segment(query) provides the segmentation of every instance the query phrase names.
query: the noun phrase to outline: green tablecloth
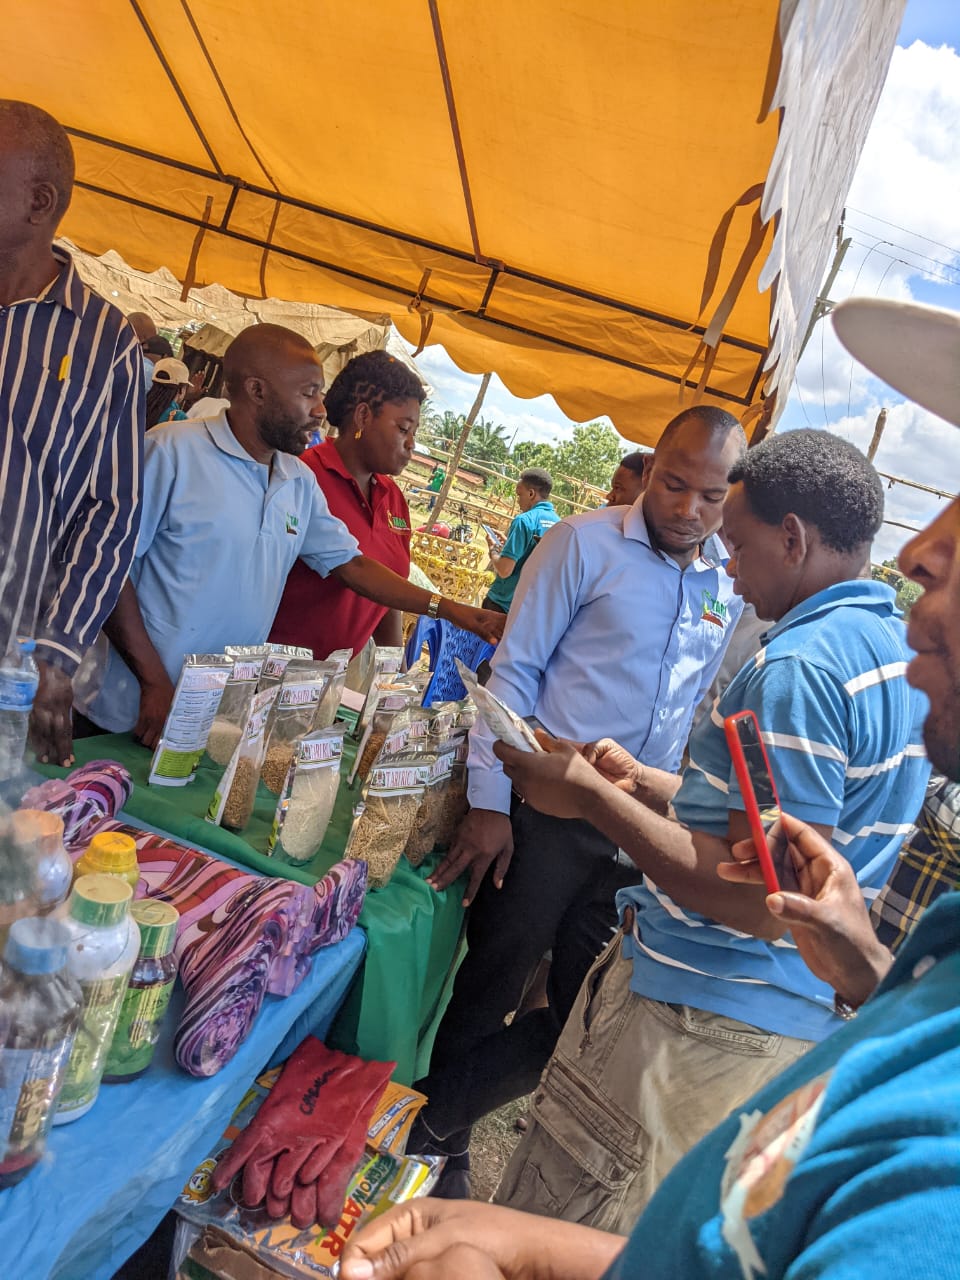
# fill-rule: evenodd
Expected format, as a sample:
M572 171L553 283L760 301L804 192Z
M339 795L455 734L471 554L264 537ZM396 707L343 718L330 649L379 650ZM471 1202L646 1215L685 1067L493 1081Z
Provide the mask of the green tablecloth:
M369 891L359 920L369 939L365 962L327 1040L333 1045L368 1058L398 1061L394 1079L407 1084L426 1073L436 1026L448 1000L453 978L462 953L462 885L436 893L424 882L438 859L437 854L416 870L403 859L385 889ZM124 810L128 817L262 873L312 884L341 858L358 792L348 790L344 781L325 842L310 864L293 867L264 854L277 800L261 783L253 818L241 838L206 821L204 817L222 771L205 757L195 781L186 787L146 786L151 754L128 735L107 735L75 741L77 764L106 758L123 764L131 773L135 788ZM352 743L345 750L344 779L355 751ZM68 771L38 766L45 773L62 777Z

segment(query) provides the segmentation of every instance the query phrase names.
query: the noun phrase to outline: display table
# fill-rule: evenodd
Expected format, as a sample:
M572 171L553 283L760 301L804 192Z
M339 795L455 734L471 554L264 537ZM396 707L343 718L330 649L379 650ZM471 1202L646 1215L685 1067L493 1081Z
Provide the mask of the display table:
M463 924L462 887L459 883L438 894L424 882L440 858L436 855L414 870L403 858L387 888L368 891L359 922L369 938L367 958L353 990L329 1037L330 1044L366 1058L397 1061L396 1080L408 1084L426 1074L435 1030L449 996L460 955ZM116 760L130 771L135 788L123 811L126 818L265 874L282 876L312 885L342 856L354 804L360 795L343 784L327 836L317 856L303 867L293 867L263 854L278 798L261 785L253 818L241 838L203 819L222 771L205 759L193 784L179 788L147 786L151 754L128 735L105 735L76 741L77 765L100 759ZM349 742L345 750L345 772L356 748ZM43 766L43 773L63 777L68 771Z
M267 997L251 1033L231 1061L214 1077L203 1081L187 1075L174 1064L172 1042L183 998L178 986L151 1069L139 1080L120 1085L104 1085L93 1109L78 1121L53 1130L46 1159L17 1186L0 1194L0 1274L7 1280L107 1280L150 1235L174 1201L188 1177L218 1139L250 1083L262 1069L284 1058L310 1031L323 1038L364 956L364 934L357 928L340 943L315 953L311 972L296 991L286 998Z

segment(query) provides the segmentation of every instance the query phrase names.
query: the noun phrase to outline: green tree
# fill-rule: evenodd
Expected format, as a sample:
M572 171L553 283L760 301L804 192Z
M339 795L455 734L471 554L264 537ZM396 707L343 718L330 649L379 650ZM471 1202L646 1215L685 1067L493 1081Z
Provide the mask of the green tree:
M556 469L556 452L553 446L542 442L526 441L520 441L514 447L511 453L511 461L518 471L530 468L541 468L553 473Z
M622 440L609 425L595 422L576 426L571 438L558 445L555 450L555 467L558 473L567 475L602 489L606 490L624 452Z
M876 580L885 582L896 591L896 605L907 617L912 607L923 593L923 588L903 575L898 568L896 559L891 558L884 561L880 566L874 565L872 569L872 576Z
M499 423L494 423L481 418L476 421L471 430L465 450L467 456L477 461L494 465L506 462L509 456L506 427Z

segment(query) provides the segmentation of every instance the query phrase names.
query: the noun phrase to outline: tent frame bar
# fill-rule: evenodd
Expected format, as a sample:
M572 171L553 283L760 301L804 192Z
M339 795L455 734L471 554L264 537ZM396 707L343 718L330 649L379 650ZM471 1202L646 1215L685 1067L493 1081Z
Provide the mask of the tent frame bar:
M686 321L510 266L492 259L477 259L471 253L385 226L247 182L234 176L217 174L201 167L176 161L149 151L67 126L65 131L72 136L207 179L233 188L222 217L215 230L309 262L314 259L268 245L230 230L227 224L240 191L245 191L270 201L309 212L463 261L489 267L491 271L491 282L482 305L487 306L492 286L499 275L505 275L608 307L613 310L704 337L706 326L690 324ZM210 229L201 219L185 215L89 184L78 181L77 185L107 196ZM719 342L760 355L766 355L766 348L760 344L722 333ZM347 269L337 267L332 269L351 275ZM440 306L449 307L449 303L439 302ZM618 363L629 363L610 357Z
M580 354L585 355L681 386L695 387L695 383L688 379L548 334L451 305L442 299L422 293L422 301L442 310L483 320L487 324ZM214 229L222 235L278 255L319 267L334 274L366 283L406 299L409 291L398 285L289 248L279 248L262 240L220 225ZM123 195L81 180L75 180L75 186L101 196L119 201L204 230L210 230L210 224L195 216L169 210L146 200ZM705 390L714 398L748 407L751 399L707 386ZM762 362L751 383L751 396L762 373ZM745 346L762 354L762 349L741 342Z

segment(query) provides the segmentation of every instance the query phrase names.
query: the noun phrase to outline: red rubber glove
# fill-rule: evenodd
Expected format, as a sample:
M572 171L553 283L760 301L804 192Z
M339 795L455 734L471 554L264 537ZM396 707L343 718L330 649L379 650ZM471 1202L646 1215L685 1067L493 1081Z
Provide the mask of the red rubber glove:
M289 1197L297 1172L308 1158L328 1147L331 1152L342 1143L344 1132L352 1121L350 1081L367 1066L362 1060L329 1049L314 1037L307 1037L289 1058L280 1075L255 1116L218 1163L210 1181L218 1192L227 1186L242 1168L243 1174L242 1202L253 1208L263 1201L279 1158L284 1157L283 1176L271 1190L274 1204ZM336 1105L318 1105L321 1093L334 1079L339 1087L328 1095Z

